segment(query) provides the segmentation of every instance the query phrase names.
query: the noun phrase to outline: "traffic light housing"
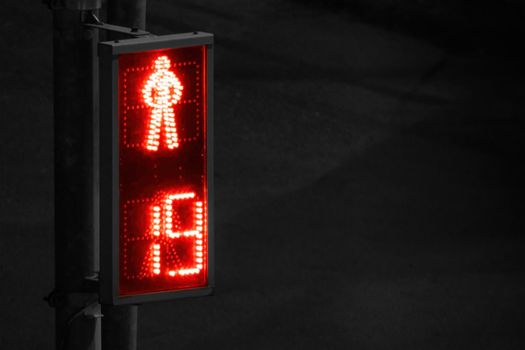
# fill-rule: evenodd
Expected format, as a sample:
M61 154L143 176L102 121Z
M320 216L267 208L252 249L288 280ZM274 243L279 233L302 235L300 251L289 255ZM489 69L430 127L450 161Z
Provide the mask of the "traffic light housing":
M125 40L103 42L99 44L100 76L100 252L101 256L100 289L101 302L108 304L132 304L211 294L214 282L213 259L213 73L213 35L206 33L195 32L186 34L144 37Z

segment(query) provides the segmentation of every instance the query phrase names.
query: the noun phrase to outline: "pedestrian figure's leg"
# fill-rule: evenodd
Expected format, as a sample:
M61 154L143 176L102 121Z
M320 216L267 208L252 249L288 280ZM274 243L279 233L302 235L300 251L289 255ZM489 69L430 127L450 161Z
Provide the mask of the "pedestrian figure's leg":
M178 142L178 138L175 120L175 115L173 107L169 107L164 110L163 115L167 147L170 149L176 148L179 146Z
M146 146L148 150L156 151L158 149L160 136L161 124L163 116L163 111L158 108L153 108L148 128L147 142Z

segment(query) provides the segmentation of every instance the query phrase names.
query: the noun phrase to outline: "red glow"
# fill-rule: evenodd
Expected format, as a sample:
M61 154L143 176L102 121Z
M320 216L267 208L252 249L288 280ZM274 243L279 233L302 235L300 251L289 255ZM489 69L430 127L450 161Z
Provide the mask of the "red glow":
M130 295L202 287L207 285L207 223L206 140L206 89L200 84L205 81L206 51L204 46L119 55L119 151L120 207L119 281L120 295Z
M198 274L203 268L203 258L197 256L203 249L203 226L197 224L198 219L202 217L197 211L202 202L193 200L196 195L192 192L188 193L172 194L165 194L155 201L151 208L151 226L152 242L151 247L153 254L148 261L151 273L156 275L161 274L164 270L170 277L183 276L189 274ZM177 239L193 239L194 250L193 254L187 254L191 257L187 262L181 261L176 249ZM182 226L180 216L182 213L178 208L186 202L194 213L193 227L188 229Z
M142 91L143 95L144 101L152 110L145 141L146 149L157 152L160 142L159 142L162 122L164 125L165 135L167 147L171 149L178 147L178 139L173 105L177 103L181 98L183 87L175 74L169 70L171 66L171 62L167 56L159 56L154 63L154 71L149 78Z

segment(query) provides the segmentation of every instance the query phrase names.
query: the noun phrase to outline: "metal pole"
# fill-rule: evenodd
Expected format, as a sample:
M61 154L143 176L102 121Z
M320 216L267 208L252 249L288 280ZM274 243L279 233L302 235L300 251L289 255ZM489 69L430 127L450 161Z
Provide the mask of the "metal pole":
M56 309L56 348L60 350L100 350L98 338L100 334L98 295L96 289L90 286L89 280L98 270L98 250L96 246L96 232L94 192L94 125L96 117L94 74L96 70L94 59L95 46L98 40L96 30L84 28L81 23L82 6L71 9L53 7L57 2L49 1L53 12L54 126L55 184L55 290L48 299ZM70 1L69 5L83 5Z
M102 312L104 316L102 320L102 350L136 350L137 346L137 322L138 306L134 305L128 306L120 306L102 305Z
M102 346L103 350L136 350L137 346L137 336L138 306L134 305L124 306L119 306L103 305L102 310L104 317L102 321ZM112 24L145 30L146 18L146 0L108 0L108 18L107 22ZM110 39L119 39L118 34L110 33Z

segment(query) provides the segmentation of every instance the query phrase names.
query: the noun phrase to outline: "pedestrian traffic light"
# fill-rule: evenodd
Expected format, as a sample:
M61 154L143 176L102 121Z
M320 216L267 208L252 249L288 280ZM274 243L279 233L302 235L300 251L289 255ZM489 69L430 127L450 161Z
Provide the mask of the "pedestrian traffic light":
M101 302L111 304L128 304L210 294L213 286L213 134L212 94L213 72L213 38L211 34L194 32L187 34L145 37L126 40L104 42L99 44L100 72L100 170Z

